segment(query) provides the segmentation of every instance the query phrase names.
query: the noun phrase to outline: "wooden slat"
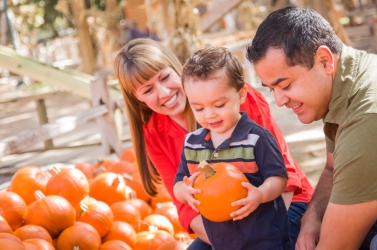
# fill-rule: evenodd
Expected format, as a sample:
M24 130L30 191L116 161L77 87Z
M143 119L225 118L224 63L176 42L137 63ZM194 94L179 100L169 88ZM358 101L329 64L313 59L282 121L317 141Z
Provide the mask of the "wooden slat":
M20 133L6 138L0 141L0 157L7 155L16 153L22 151L39 142L42 142L65 133L71 131L80 126L84 124L88 121L109 112L105 105L101 105L81 112L74 116L69 116L63 117L57 120L53 123L47 124L35 129L26 131Z
M218 21L227 13L240 4L243 0L222 0L215 4L217 5L212 8L212 9L204 14L201 18L199 24L199 29L203 32L207 31L208 29Z
M56 94L60 93L60 91L54 90L50 90L48 91L42 91L36 92L32 94L26 93L28 94L17 95L15 96L7 97L0 99L0 104L3 104L11 102L24 101L34 101L39 99L43 99L47 97L50 97Z
M66 69L57 69L50 65L42 63L34 59L17 54L16 51L10 48L0 45L0 67L4 68L15 74L28 77L34 80L50 84L55 86L62 90L81 96L88 99L91 99L90 84L91 81L95 80L94 76ZM110 93L111 97L120 97L120 92L110 88Z

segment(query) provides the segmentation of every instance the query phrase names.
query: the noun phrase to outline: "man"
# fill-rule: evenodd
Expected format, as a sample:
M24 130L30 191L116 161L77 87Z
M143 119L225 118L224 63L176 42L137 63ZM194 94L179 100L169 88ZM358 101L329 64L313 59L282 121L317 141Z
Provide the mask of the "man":
M377 225L373 225L377 218L377 155L375 148L377 141L377 56L365 53L343 45L328 22L313 10L296 7L290 7L272 12L259 27L251 45L247 48L247 57L254 65L255 71L262 81L262 85L268 87L273 92L278 106L285 106L295 112L302 123L308 124L323 118L327 153L327 161L311 202L301 221L302 223L296 249L342 249L369 249L369 242L377 230Z

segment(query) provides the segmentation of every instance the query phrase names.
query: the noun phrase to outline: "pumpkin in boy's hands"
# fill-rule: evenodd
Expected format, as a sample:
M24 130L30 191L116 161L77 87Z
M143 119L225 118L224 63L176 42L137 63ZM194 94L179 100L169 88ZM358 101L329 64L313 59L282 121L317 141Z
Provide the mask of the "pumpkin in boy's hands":
M201 173L196 179L193 185L194 188L202 190L200 194L193 194L194 198L201 202L196 206L201 214L203 216L207 219L214 222L222 222L233 218L229 215L238 209L242 206L232 206L231 203L246 197L248 192L248 190L242 186L242 182L249 182L246 177L238 168L231 164L223 162L217 163L210 166L206 161L201 161L198 168Z

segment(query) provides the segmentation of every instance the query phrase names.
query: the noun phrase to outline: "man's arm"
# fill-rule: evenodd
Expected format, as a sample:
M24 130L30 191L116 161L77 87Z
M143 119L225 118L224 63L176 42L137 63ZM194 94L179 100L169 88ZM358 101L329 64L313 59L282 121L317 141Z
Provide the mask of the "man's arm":
M330 202L326 210L321 227L320 240L316 249L320 250L324 249L341 250L348 250L359 249L360 246L366 234L373 224L377 219L377 200L349 205L343 205L335 204Z
M321 175L317 185L313 196L306 211L301 220L301 227L299 235L297 241L296 246L296 250L311 250L315 248L315 246L319 239L322 220L328 204L333 184L333 157L332 153L327 152L327 158L325 167Z

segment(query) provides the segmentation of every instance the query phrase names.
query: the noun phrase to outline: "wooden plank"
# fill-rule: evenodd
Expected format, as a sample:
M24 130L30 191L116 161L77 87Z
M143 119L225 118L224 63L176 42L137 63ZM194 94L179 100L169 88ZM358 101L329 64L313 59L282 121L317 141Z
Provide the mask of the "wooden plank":
M10 48L0 45L0 67L4 68L15 74L23 76L27 76L35 81L44 82L55 86L62 90L81 96L88 99L91 99L90 84L91 81L95 80L94 76L67 69L57 69L50 65L42 63L34 59L17 54L16 51ZM120 91L114 89L110 89L111 98L120 96Z
M42 99L54 96L54 95L59 93L62 91L54 90L49 90L47 91L42 91L36 92L32 94L26 93L28 94L23 94L6 98L0 99L0 104L5 104L10 102L25 101L34 101L40 99Z
M53 123L46 124L38 128L26 131L20 133L6 138L0 141L0 157L11 154L17 153L22 151L39 142L42 142L65 133L71 131L80 126L84 124L88 121L104 114L108 112L108 108L104 105L100 105L81 112L74 116L69 116L63 117L58 119Z
M107 76L106 72L100 71L95 72L96 80L91 83L92 103L93 106L104 105L108 108L108 112L100 116L96 116L96 121L98 125L101 136L102 146L104 150L105 154L110 154L114 152L120 157L122 151L120 142L114 118L114 105L111 101L106 80Z
M234 8L238 6L243 0L231 0L233 1L225 0L221 0L209 11L204 14L201 18L198 25L199 29L203 32L207 31L208 29L223 17L223 16Z

